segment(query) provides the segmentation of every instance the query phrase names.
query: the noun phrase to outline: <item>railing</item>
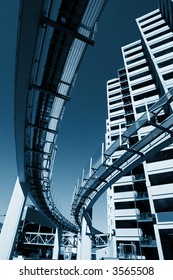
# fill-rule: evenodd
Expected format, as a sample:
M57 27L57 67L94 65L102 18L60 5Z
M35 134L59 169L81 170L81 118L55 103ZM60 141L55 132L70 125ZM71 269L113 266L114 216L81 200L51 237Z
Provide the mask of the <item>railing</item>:
M153 217L151 213L141 213L138 215L137 216L138 223L140 221L153 221Z
M23 244L36 245L53 246L54 246L55 234L49 233L45 233L35 232L37 233L31 232L26 232L22 234L24 235L23 236L22 240L20 237L20 242Z
M136 201L137 200L144 199L148 199L148 193L146 192L139 192L138 191L137 196L135 196Z
M134 177L134 181L146 180L145 179L145 175L143 174L135 174Z
M100 248L108 246L109 234L101 234L99 235L95 235L92 245L94 248Z
M125 110L125 117L127 115L134 114L133 110Z
M140 238L140 245L143 247L156 247L157 246L155 238L151 236L147 236L145 235L141 237Z
M130 96L130 94L129 90L127 91L128 90L123 91L122 89L122 98L124 98Z
M132 259L136 259L137 258L136 251L136 245L132 242L128 244L124 243L120 243L118 247L118 255L117 253L118 259L125 259L123 260L130 259L128 260Z

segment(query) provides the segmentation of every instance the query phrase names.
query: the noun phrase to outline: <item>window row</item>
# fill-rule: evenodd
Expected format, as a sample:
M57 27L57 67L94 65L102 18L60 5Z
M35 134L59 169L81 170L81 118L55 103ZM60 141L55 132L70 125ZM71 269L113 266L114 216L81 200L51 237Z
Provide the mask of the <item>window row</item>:
M122 102L122 99L120 99L110 102L109 101L109 105L112 105Z
M109 95L109 99L110 99L117 96L121 94L121 92L116 93L112 94Z
M161 24L154 27L146 31L144 31L144 33L145 35L152 32L157 30L161 28L166 26L165 22L161 23Z
M154 53L154 57L156 58L164 55L169 53L173 52L173 47L172 47L165 49L156 53Z
M161 46L168 43L173 42L173 37L168 37L170 38L167 38L156 43L151 45L150 48L153 49L157 47Z
M166 29L166 30L158 32L158 33L147 38L147 41L150 41L155 39L159 37L167 34L170 33L170 29Z
M129 61L126 61L127 66L128 65L139 61L145 58L143 54L142 56L136 58Z
M131 82L132 81L146 76L152 73L148 70L148 71L143 72L130 77Z
M160 11L156 12L155 14L149 15L144 18L140 20L139 19L139 23L141 23L150 19L160 14Z

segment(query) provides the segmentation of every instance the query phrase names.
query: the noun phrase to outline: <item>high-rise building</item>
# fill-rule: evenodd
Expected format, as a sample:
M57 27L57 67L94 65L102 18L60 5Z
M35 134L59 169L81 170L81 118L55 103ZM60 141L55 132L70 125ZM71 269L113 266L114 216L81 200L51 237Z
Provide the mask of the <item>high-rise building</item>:
M114 246L118 258L122 258L163 259L173 259L173 145L170 145L148 159L112 185L107 192L108 222L108 230L110 234L115 233L115 242ZM159 8L137 19L136 22L140 32L140 39L121 48L124 62L124 67L118 71L117 78L112 79L107 82L107 90L108 116L106 126L106 147L108 148L115 139L122 133L145 112L165 93L173 87L173 0L159 0ZM149 123L128 139L127 147L129 147L145 136L149 132L155 128ZM156 122L161 123L168 115L172 113L173 105L172 103L159 113ZM113 162L124 153L123 146L120 150L115 152L112 157Z

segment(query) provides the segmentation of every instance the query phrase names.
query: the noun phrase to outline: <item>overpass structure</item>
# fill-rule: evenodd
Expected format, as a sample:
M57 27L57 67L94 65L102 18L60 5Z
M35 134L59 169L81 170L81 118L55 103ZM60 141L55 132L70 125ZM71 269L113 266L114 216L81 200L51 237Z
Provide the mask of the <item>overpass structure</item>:
M64 0L60 1L54 0L21 0L20 3L16 58L15 89L15 133L18 176L1 234L0 241L1 252L0 259L10 259L15 245L15 239L26 199L29 195L35 206L60 230L68 230L77 234L78 227L64 217L55 204L51 190L52 180L52 171L57 148L56 142L59 129L66 105L70 100L72 91L76 80L78 70L87 46L93 46L99 18L106 2L105 0L81 0Z
M105 151L103 146L99 159L90 161L88 170L83 174L81 183L75 188L71 211L76 223L73 223L64 217L55 204L51 190L53 166L57 148L56 143L59 128L64 112L66 103L70 101L71 94L79 67L88 44L93 46L97 23L106 2L105 0L69 0L62 0L61 5L55 0L50 1L42 0L21 0L20 4L18 37L17 42L15 88L15 130L18 176L6 217L0 237L0 259L8 259L12 258L17 233L26 199L29 196L37 207L51 222L57 228L55 240L60 239L62 229L75 233L81 232L81 240L78 244L81 248L80 259L90 258L91 253L90 248L91 242L90 237L97 232L92 225L92 207L102 194L112 184L153 154L167 146L173 142L173 115L169 115L162 123L157 123L157 115L172 101L173 93L172 89L167 93L155 104L149 110L146 103L146 113L121 135L121 128L119 138ZM153 126L153 130L133 146L129 146L127 139L149 122ZM127 151L111 165L109 160L113 154L118 149ZM57 260L59 250L58 241L53 255Z

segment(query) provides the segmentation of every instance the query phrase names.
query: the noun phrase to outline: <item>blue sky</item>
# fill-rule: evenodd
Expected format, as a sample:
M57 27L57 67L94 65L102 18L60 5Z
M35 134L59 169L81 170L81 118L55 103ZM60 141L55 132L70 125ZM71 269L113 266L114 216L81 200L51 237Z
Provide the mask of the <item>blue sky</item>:
M123 63L121 53L121 46L125 45L141 38L134 19L157 8L158 6L158 0L125 0L121 1L115 0L109 0L100 19L96 36L96 42L94 47L88 47L79 70L71 101L67 105L60 129L57 142L58 148L54 170L54 174L53 178L57 202L65 215L69 217L69 212L73 190L78 178L81 174L89 159L98 149L104 140L106 119L107 115L106 85L106 81L117 76L117 69L122 67ZM8 0L1 2L0 17L0 32L1 36L0 53L0 129L1 133L0 142L1 166L0 171L0 215L5 214L8 206L9 201L15 182L17 174L15 152L14 125L13 103L14 101L14 70L16 39L19 0L12 1ZM105 230L106 218L106 205L105 194L98 202L95 208L94 215L94 223L98 226L100 230ZM0 223L3 219L0 216Z

